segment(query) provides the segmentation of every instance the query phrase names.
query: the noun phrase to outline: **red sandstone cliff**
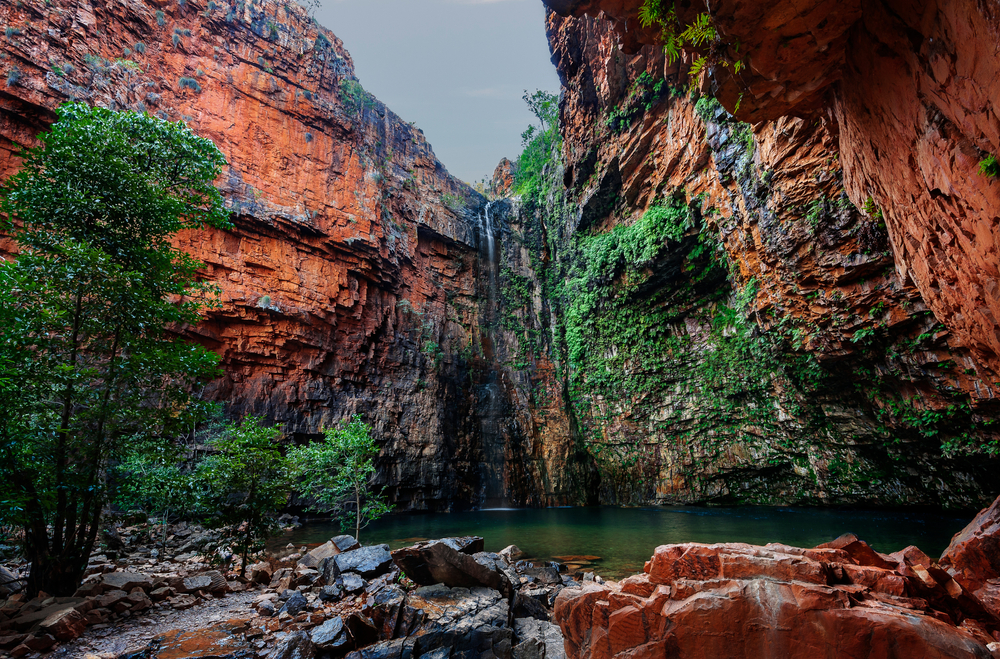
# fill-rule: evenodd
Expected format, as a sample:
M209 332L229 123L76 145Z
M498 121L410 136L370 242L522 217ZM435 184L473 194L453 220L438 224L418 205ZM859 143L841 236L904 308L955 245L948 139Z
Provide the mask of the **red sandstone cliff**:
M560 108L564 169L556 186L565 189L565 209L551 189L546 207L524 210L513 239L535 255L530 270L540 292L545 280L569 277L582 259L581 243L636 222L651 205L680 193L706 228L699 238L692 233L664 251L606 326L624 312L665 316L645 338L657 347L644 355L620 336L588 334L588 351L600 353L616 365L619 388L590 385L608 378L604 371L570 373L568 403L579 433L602 464L601 500L622 502L683 501L829 502L844 501L977 505L995 496L984 461L943 458L939 449L944 436L974 444L996 442L994 388L979 354L905 273L909 265L892 244L892 219L883 222L876 203L852 197L840 125L834 116L783 116L746 126L709 100L688 97L686 63L667 64L658 46L641 44L643 32L605 15L574 18L549 17L548 28L553 57L564 86ZM748 362L744 371L762 379L722 402L724 414L703 366L727 339L716 327L729 302L717 295L729 286L735 292L752 290L748 317L760 332L780 340L787 363L779 373ZM698 285L688 274L705 266L689 259L695 239L718 240L732 268ZM805 388L794 377L810 364L826 379ZM629 393L628 382L652 374L657 384ZM544 313L534 313L534 329L550 327ZM559 291L563 314L573 301ZM632 284L617 278L619 291ZM621 9L601 4L610 15Z
M281 3L28 0L0 3L0 23L8 27L0 48L0 173L15 169L14 144L32 144L32 136L54 118L52 108L71 98L119 109L146 110L166 119L186 121L196 133L214 140L230 163L220 183L235 221L233 231L197 231L178 236L178 244L205 263L205 276L222 287L221 306L187 333L220 354L226 376L208 386L206 396L225 402L229 415L260 414L283 424L294 437L317 433L324 425L358 412L372 422L385 445L380 467L398 506L436 509L476 502L481 458L477 426L470 415L477 398L470 381L471 361L479 346L474 216L481 198L446 172L419 129L399 118L358 86L350 57L334 34L319 28L298 5Z
M802 117L804 124L823 120L838 150L847 195L860 208L870 198L885 215L899 282L905 287L914 286L933 313L951 332L950 345L972 356L978 377L961 385L976 402L996 397L994 383L1000 370L1000 304L996 238L1000 225L1000 183L979 173L978 162L988 154L1000 153L1000 124L994 102L1000 93L1000 61L995 50L1000 30L1000 13L993 4L981 2L894 1L829 3L812 0L785 0L765 3L726 1L711 4L711 16L725 44L739 43L748 68L738 77L720 66L705 83L731 112L739 105L736 118L758 125L790 116ZM636 15L643 0L543 0L561 15L603 14L615 27L625 53L657 41L656 31L639 27ZM701 6L680 6L681 20L690 20Z

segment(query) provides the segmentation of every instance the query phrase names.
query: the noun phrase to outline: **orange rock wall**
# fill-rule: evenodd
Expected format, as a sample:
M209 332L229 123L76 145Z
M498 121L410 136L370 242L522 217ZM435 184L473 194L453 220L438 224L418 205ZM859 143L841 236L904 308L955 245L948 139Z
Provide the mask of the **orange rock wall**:
M146 110L168 120L187 122L196 133L214 140L230 162L219 182L236 225L231 231L191 231L178 236L177 244L205 263L204 276L221 287L221 306L184 333L220 353L226 376L207 385L204 395L225 403L227 416L258 414L283 425L293 440L314 436L326 425L360 412L373 426L383 448L378 472L399 509L449 509L482 501L484 450L476 414L483 374L495 368L483 350L480 301L485 294L480 281L476 218L484 199L446 172L419 129L396 116L374 97L359 92L350 57L334 34L318 27L299 6L285 3L27 0L0 4L0 24L10 27L0 44L0 174L16 170L15 145L27 145L54 117L53 109L71 98L118 109ZM542 484L531 457L518 449L511 457L525 472L505 482L513 501L566 502L569 495ZM531 428L515 427L507 434L513 443Z
M590 431L591 450L606 455L629 450L631 457L602 471L601 497L603 501L653 502L704 501L921 503L975 506L993 498L995 487L975 459L946 459L939 451L943 438L965 436L983 444L996 443L993 381L982 377L982 362L955 327L937 314L893 248L891 217L883 224L874 208L852 196L840 124L831 117L778 117L749 127L708 101L689 99L685 63L668 64L657 46L642 46L636 35L606 15L569 18L549 16L549 39L563 84L561 105L564 169L561 176L570 211L540 213L548 236L559 234L565 262L574 261L574 240L635 222L651 205L680 190L721 242L732 268L726 283L735 292L754 289L747 315L763 334L780 338L787 358L814 360L826 379L816 388L798 388L780 377L771 382L766 414L751 414L739 425L748 403L737 402L730 416L738 427L709 421L698 369L689 366L714 351L711 333L718 306L705 301L676 309L677 324L665 331L692 349L685 359L642 360L625 366L637 373L662 368L679 370L671 386L628 398L608 391L587 393L573 411ZM670 255L653 270L660 287L645 286L649 299L668 299L690 289ZM676 89L651 100L637 100L643 74ZM596 338L592 349L614 354L623 348ZM612 129L613 115L632 109L629 119Z
M906 285L914 285L934 315L952 331L951 343L974 357L977 384L965 388L976 402L996 398L994 383L1000 370L997 250L995 242L1000 205L1000 182L978 173L978 162L988 155L1000 153L1000 124L994 102L1000 92L1000 63L995 46L1000 29L1000 12L988 3L965 0L953 2L852 1L832 4L813 0L785 0L769 3L725 1L713 4L710 12L724 42L723 51L731 58L742 57L747 66L738 77L720 66L703 82L731 112L738 107L737 118L757 124L793 115L811 121L825 117L837 144L847 193L859 208L870 198L885 214L899 278ZM641 0L543 0L562 15L602 15L611 21L626 52L657 41L656 30L639 28L637 18ZM680 6L681 20L691 20L699 8Z

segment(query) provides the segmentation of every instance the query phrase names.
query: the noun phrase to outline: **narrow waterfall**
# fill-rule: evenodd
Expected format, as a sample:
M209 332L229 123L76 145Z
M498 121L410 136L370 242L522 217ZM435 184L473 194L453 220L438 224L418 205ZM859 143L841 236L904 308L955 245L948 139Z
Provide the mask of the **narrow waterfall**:
M483 459L481 503L482 508L503 507L509 505L506 482L506 437L503 430L507 414L507 403L500 380L496 352L497 342L495 338L500 330L498 297L499 293L499 256L497 252L497 235L499 228L499 209L504 207L495 201L489 201L480 212L477 223L481 282L485 289L484 303L481 308L484 369L477 388L477 408Z

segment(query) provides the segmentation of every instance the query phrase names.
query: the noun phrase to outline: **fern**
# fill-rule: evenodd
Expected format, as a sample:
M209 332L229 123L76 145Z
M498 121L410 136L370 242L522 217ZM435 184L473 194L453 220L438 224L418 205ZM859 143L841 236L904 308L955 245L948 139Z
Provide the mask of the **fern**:
M672 64L678 60L680 56L683 43L676 35L667 33L664 45L664 51L668 64Z
M715 40L717 36L717 32L711 22L711 16L707 13L702 13L697 16L694 22L689 25L680 35L680 39L684 42L690 43L696 46L701 46L706 43Z
M979 164L979 170L982 175L994 178L1000 177L1000 162L994 155L990 154L983 160Z
M662 11L661 0L645 0L639 11L639 19L643 28L647 28L659 23L662 15Z
M705 67L708 62L707 56L701 56L693 62L689 74L692 86L694 86L696 80L705 68Z

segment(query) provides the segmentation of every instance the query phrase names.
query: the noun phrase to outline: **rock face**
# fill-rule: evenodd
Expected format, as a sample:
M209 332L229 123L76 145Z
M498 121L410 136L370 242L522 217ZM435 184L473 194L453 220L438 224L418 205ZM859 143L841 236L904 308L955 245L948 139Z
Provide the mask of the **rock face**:
M859 560L841 548L802 549L777 545L762 547L739 544L706 545L688 544L659 546L643 574L605 585L585 583L582 589L564 589L557 598L553 615L566 639L566 652L570 658L734 657L788 658L821 656L842 657L991 657L991 647L1000 637L1000 621L937 565L923 566L904 555L879 556L869 549L874 561Z
M994 119L1000 64L993 47L1000 24L1000 15L992 7L971 1L906 3L889 0L871 3L849 2L834 6L813 0L786 0L776 3L723 1L712 5L712 19L727 47L739 43L747 65L744 74L734 78L732 68L716 67L705 84L737 118L757 125L790 116L825 120L833 129L844 173L844 188L859 208L870 198L885 216L899 278L906 285L914 284L935 316L952 332L951 344L970 354L979 377L976 385L963 387L976 403L995 398L994 377L1000 367L997 297L988 292L997 287L998 274L993 256L1000 204L1000 182L977 171L980 160L1000 151L1000 132ZM635 52L658 39L655 29L636 29L640 0L543 0L563 16L605 13L625 52ZM680 21L691 21L697 8L680 9Z
M447 510L472 506L673 502L848 503L977 506L996 495L995 460L978 457L979 448L999 441L995 382L1000 378L995 234L1000 184L976 172L979 160L1000 150L993 100L997 97L996 12L981 3L822 3L812 0L712 3L712 17L726 43L741 42L747 66L740 81L719 70L688 93L689 58L666 63L654 31L637 24L638 0L551 0L547 29L561 81L562 166L553 166L530 195L489 202L447 173L422 135L362 89L342 43L293 4L26 1L0 5L5 33L0 45L0 177L16 169L15 145L30 145L61 102L74 98L184 121L219 145L231 163L221 181L236 229L184 233L176 243L205 263L204 275L221 288L221 305L183 333L220 353L226 375L205 388L205 395L226 402L228 415L258 414L283 425L293 441L314 437L326 426L360 412L380 437L379 478L396 509ZM516 168L506 160L490 183L495 196L515 190Z
M419 129L399 118L361 87L341 40L318 26L297 4L188 1L164 5L146 1L115 3L29 0L0 6L0 21L8 28L0 44L0 177L17 169L16 145L33 145L33 136L55 118L52 109L71 98L118 109L145 110L169 120L181 120L218 145L230 163L220 182L235 225L234 230L186 232L175 243L205 263L204 276L221 288L221 305L184 334L221 354L225 376L206 387L205 396L225 402L228 416L262 415L299 440L315 436L324 427L359 412L383 443L378 472L396 508L437 510L472 506L483 499L484 429L476 417L496 366L481 328L480 243L486 240L479 217L485 199L446 172ZM501 464L497 498L513 501L570 502L571 493L553 493L536 471L507 480ZM519 424L496 436L519 445L531 427ZM3 240L0 250L10 254L15 246Z
M513 379L534 393L525 401L541 450L564 450L562 472L589 486L606 503L757 502L983 505L997 495L991 458L967 459L1000 440L993 424L998 412L976 355L904 272L880 203L854 196L840 155L842 135L836 121L780 117L751 126L732 116L710 96L689 92L685 63L668 64L660 48L636 40L644 34L612 18L633 5L625 1L602 17L548 18L549 39L564 88L560 104L563 169L556 168L515 206L502 233L499 314L505 326L498 354L526 365ZM590 480L586 460L574 461L582 444L595 459L601 480Z
M985 509L962 531L956 535L942 556L941 563L962 586L975 594L994 615L1000 617L1000 498L990 508Z

